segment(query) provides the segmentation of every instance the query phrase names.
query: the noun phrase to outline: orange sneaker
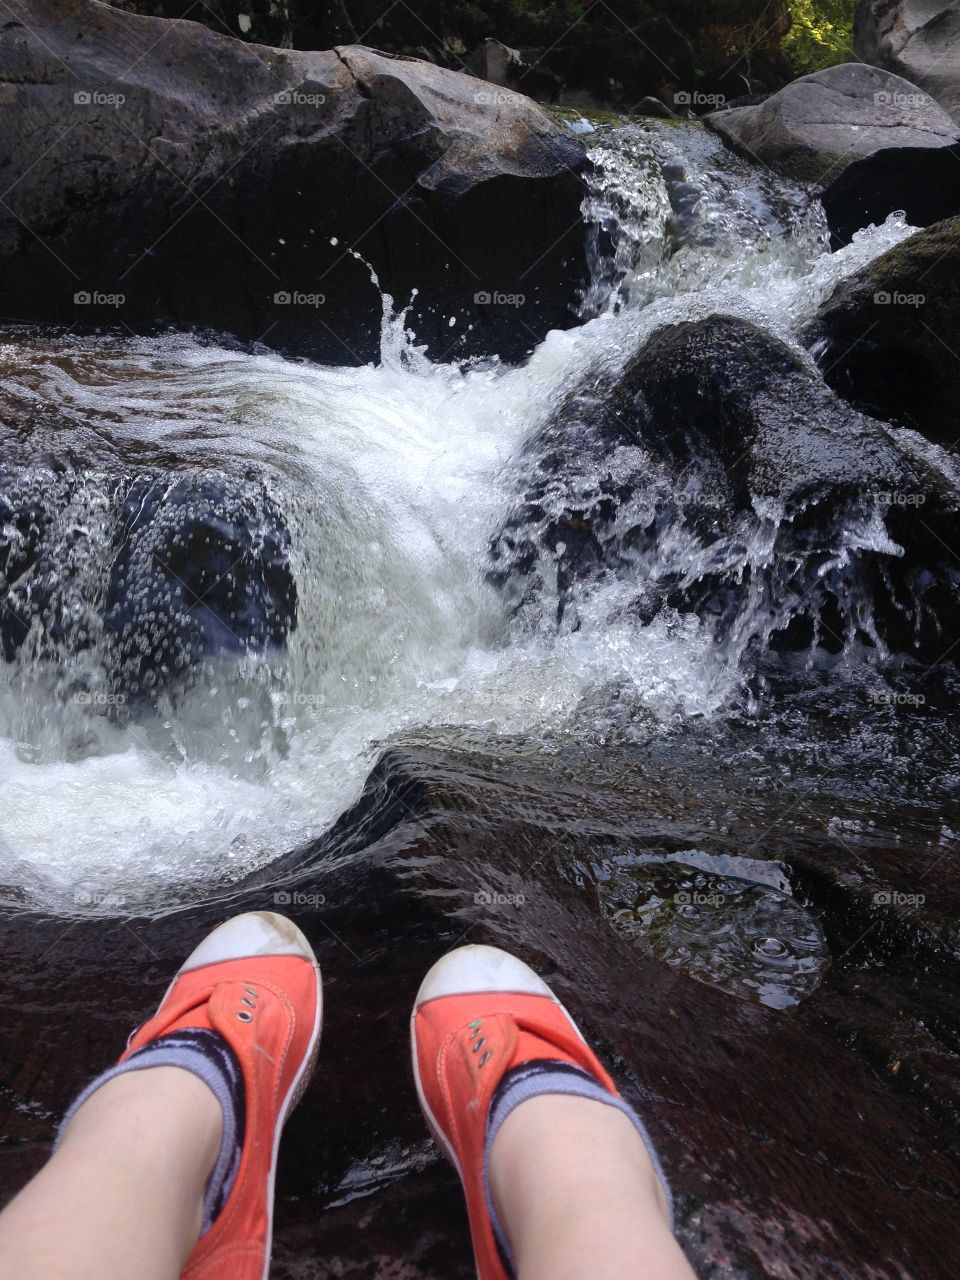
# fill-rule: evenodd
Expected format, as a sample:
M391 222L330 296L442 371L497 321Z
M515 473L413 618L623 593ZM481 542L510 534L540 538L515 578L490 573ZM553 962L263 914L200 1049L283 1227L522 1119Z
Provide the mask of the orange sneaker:
M188 1027L214 1030L229 1044L242 1070L245 1092L244 1140L235 1182L220 1214L197 1244L183 1272L183 1280L266 1280L270 1263L275 1172L279 1141L285 1121L305 1090L316 1060L322 1020L321 978L316 958L306 938L288 918L267 911L235 916L209 934L187 958L168 989L155 1016L133 1034L121 1062L157 1038Z
M418 990L411 1019L413 1071L421 1107L431 1131L460 1176L466 1198L479 1280L509 1280L510 1262L496 1236L490 1214L485 1183L485 1152L488 1116L495 1093L508 1071L534 1061L557 1063L560 1072L576 1069L575 1080L585 1072L619 1102L617 1087L584 1040L575 1023L547 985L530 967L508 952L489 946L469 945L447 954L432 967Z

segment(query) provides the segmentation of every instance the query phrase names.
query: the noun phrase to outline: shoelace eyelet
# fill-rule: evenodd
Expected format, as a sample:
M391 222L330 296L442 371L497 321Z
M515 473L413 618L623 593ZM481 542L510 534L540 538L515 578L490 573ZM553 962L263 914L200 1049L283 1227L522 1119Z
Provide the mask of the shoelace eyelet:
M241 1021L247 1023L252 1022L253 1018L253 1014L245 1010L242 1010L235 1013L236 1018Z

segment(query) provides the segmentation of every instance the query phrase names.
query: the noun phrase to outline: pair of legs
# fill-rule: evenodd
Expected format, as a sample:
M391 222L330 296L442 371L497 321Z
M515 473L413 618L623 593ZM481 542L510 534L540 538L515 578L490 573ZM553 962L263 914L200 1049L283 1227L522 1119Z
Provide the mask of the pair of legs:
M221 1104L201 1078L173 1066L156 1066L109 1078L73 1114L50 1161L0 1215L0 1274L23 1280L176 1280L190 1259L201 1233L204 1194L220 1149L223 1121ZM693 1274L670 1231L666 1199L650 1155L633 1122L621 1111L581 1096L547 1094L531 1097L512 1109L497 1132L488 1156L489 1191L512 1250L520 1280L612 1280L635 1276L657 1280L691 1280Z

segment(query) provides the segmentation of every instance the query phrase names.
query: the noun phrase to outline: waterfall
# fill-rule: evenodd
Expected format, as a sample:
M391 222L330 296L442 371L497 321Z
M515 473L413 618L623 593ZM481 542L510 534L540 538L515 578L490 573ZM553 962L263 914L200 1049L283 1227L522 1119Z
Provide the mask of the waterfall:
M550 334L521 369L490 362L432 364L404 331L403 314L385 299L381 364L331 369L190 336L135 338L7 330L0 351L4 424L0 431L0 603L17 618L17 647L0 666L0 835L8 898L69 911L79 892L113 910L126 900L161 908L196 884L229 883L326 829L353 799L383 743L432 730L463 740L524 740L543 752L596 735L613 706L666 732L680 721L710 717L758 694L752 658L785 622L773 585L803 579L808 569L780 554L786 513L763 503L723 543L706 546L679 520L645 555L641 578L692 583L718 570L754 584L748 606L723 623L671 608L644 619L634 587L613 575L578 594L575 626L517 613L491 580L490 543L514 500L518 465L564 398L586 378L614 375L657 327L721 312L758 323L804 357L796 333L835 284L911 232L895 216L831 256L821 210L797 189L734 158L697 126L660 124L615 131L597 140L585 214L593 226L592 275L579 328ZM261 567L266 553L290 576L296 616L258 639L200 655L187 680L130 690L117 673L115 615L106 604L117 589L117 559L131 535L131 497L202 475L231 495L231 511L276 510L275 534L235 516ZM837 527L832 571L839 593L858 589L845 569L860 547L896 552L876 510L862 510ZM143 605L131 644L150 631L178 591L171 569ZM172 602L194 624L204 593L229 587L234 565ZM648 484L632 501L654 505L673 480L650 462ZM152 546L138 564L152 566L165 555Z

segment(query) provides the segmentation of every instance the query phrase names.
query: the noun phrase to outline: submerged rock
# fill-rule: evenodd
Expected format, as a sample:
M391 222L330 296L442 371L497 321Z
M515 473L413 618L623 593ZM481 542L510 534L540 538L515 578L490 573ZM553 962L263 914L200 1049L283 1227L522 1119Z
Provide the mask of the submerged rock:
M363 363L379 356L382 301L366 262L399 305L416 295L409 323L433 354L524 356L551 328L570 326L586 265L579 216L585 147L532 100L463 74L354 45L313 53L250 46L194 23L139 17L87 0L68 5L12 0L0 46L2 176L10 198L0 213L0 285L9 312L24 320L80 325L205 326L334 363Z
M940 445L954 448L960 438L960 263L960 220L958 216L921 231L879 256L854 275L838 283L803 336L824 371L824 378L835 390L871 414L915 428Z
M716 112L705 117L707 124L737 149L793 179L811 184L822 200L837 247L847 244L858 229L884 221L891 212L902 210L913 225L924 226L960 212L960 127L929 95L898 75L859 63L848 63L800 78L759 104Z
M297 595L290 564L290 536L283 516L261 481L236 479L216 472L141 473L131 478L26 466L0 469L0 635L5 659L59 663L69 683L74 658L92 650L95 668L121 702L153 697L167 689L182 687L204 661L216 656L260 653L282 646L296 625ZM89 678L88 666L74 677Z
M702 322L671 325L656 331L615 380L599 376L568 399L528 452L521 498L492 544L492 579L520 615L575 628L593 596L610 580L635 586L631 611L646 623L666 606L707 619L719 640L839 648L857 637L939 660L960 621L960 578L952 557L936 541L953 535L960 499L954 485L927 462L904 451L879 422L853 410L782 342L739 319L716 315Z
M960 123L960 8L948 0L858 0L854 23L854 48L858 57L906 78L926 91Z
M282 646L296 625L297 595L290 564L290 535L280 511L261 485L237 482L223 476L196 476L172 481L167 477L140 477L128 488L118 513L115 546L105 604L105 625L121 688L133 694L147 694L183 677L206 659L221 654L257 653Z

